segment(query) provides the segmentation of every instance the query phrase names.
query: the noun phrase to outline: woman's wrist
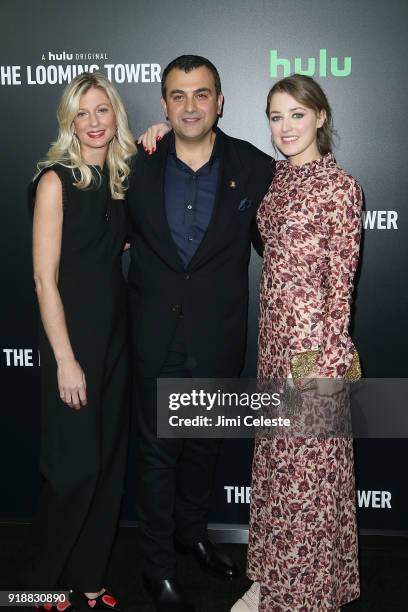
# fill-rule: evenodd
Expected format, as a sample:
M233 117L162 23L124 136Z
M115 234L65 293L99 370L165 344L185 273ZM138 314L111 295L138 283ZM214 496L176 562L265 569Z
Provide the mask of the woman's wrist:
M61 355L55 355L55 358L58 366L62 366L76 361L74 355L71 350L70 352L59 354Z

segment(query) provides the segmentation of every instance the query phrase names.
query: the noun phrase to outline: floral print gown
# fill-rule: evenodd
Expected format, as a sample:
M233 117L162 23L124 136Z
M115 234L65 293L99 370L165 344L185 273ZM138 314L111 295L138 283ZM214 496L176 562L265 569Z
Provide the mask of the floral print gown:
M348 332L354 275L358 261L361 227L362 194L358 183L337 165L331 153L317 160L297 167L286 161L278 162L275 178L259 209L257 221L265 245L261 286L258 361L258 378L288 378L292 354L319 348L317 370L320 377L342 377L350 366L354 348ZM248 560L248 577L261 583L260 612L296 612L333 611L359 596L355 494L352 438L289 437L257 438L253 465Z

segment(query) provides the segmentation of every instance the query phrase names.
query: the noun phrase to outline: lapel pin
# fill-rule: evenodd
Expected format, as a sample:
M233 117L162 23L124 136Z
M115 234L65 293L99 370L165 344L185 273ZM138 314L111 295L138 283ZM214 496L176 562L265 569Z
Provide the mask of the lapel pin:
M233 189L237 188L236 187L236 181L232 180L230 180L229 183L229 187Z

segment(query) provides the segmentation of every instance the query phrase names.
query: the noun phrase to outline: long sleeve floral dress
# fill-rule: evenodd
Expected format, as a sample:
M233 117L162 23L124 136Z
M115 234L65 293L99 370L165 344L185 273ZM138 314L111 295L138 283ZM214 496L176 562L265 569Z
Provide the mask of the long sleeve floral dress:
M294 354L319 348L317 372L320 377L343 377L352 361L354 347L348 332L354 276L358 261L360 240L362 196L358 183L337 165L331 153L317 160L300 166L278 161L275 178L259 209L257 220L265 246L261 285L258 362L258 378L265 379L290 377L290 360ZM352 439L345 437L319 439L315 437L289 437L257 438L253 465L248 566L248 578L261 583L260 612L331 612L359 596L358 560Z

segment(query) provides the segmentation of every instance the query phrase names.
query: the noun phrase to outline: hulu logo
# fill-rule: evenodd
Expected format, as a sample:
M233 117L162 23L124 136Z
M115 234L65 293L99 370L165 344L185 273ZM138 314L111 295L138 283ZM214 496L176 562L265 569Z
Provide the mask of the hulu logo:
M278 78L278 68L281 67L283 71L282 77L286 77L293 73L304 74L302 75L312 76L316 75L321 77L325 77L329 74L338 77L345 77L351 75L352 60L350 56L344 57L342 62L342 66L339 66L339 58L335 57L327 58L327 49L320 49L318 59L314 58L308 58L304 60L300 57L295 57L294 60L293 70L291 60L284 58L279 58L276 49L270 50L270 74L271 78Z

